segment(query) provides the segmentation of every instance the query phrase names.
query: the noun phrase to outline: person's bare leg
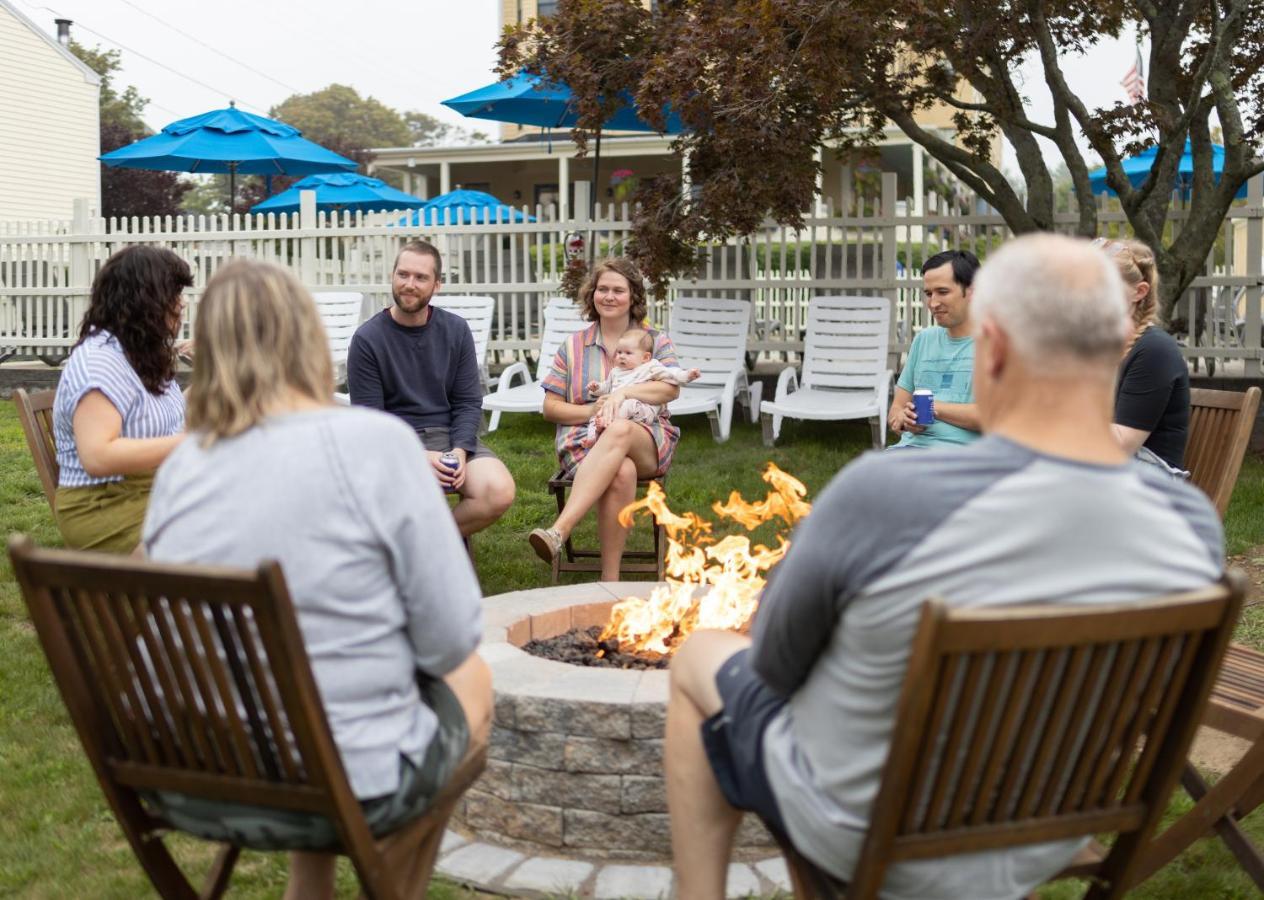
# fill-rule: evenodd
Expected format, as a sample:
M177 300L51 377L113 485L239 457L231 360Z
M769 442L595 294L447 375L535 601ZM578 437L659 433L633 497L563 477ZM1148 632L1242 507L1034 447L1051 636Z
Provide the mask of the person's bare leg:
M727 872L734 838L742 813L729 805L719 787L705 753L701 733L702 721L719 711L723 704L715 683L716 674L727 659L751 643L748 637L731 632L703 630L694 632L672 658L669 702L667 710L664 758L677 896L696 900L724 900Z
M466 480L461 489L461 501L454 507L453 514L462 536L467 536L488 527L500 518L513 502L515 495L515 485L512 475L499 459L491 456L467 462Z
M629 531L618 523L618 512L636 498L637 480L636 464L630 459L625 457L612 482L597 502L597 519L599 543L601 556L601 581L618 581L620 572L621 559L626 543Z
M334 896L336 855L331 853L321 853L300 851L290 853L289 878L282 900L331 900Z
M444 681L453 692L462 707L470 734L468 755L487 745L490 735L493 707L492 678L491 670L477 653L472 653L455 669L444 677Z
M564 538L568 536L611 484L625 459L630 457L637 466L638 471L644 471L643 464L649 464L649 471L653 471L657 464L657 452L649 432L639 424L624 420L615 420L604 430L577 469L565 508L551 526Z

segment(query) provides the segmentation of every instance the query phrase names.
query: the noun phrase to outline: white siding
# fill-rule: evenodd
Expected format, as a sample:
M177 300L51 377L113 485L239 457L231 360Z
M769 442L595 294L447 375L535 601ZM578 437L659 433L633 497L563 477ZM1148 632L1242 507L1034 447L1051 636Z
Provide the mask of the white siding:
M100 209L98 85L87 80L85 73L9 9L0 4L0 220L70 219L75 198L88 198L94 209Z

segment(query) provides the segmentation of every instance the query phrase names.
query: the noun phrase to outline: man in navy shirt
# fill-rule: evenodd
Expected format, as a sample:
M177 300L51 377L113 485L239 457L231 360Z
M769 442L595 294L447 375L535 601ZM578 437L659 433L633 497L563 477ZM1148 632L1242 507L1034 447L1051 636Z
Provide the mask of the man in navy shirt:
M393 412L413 427L423 443L430 464L441 485L462 495L453 513L462 535L470 535L492 524L509 508L515 496L515 484L507 468L477 437L481 420L483 391L473 338L467 323L461 317L430 305L442 279L442 259L435 245L419 240L407 243L397 256L392 275L393 305L362 324L351 341L348 358L348 385L352 404ZM439 459L449 450L459 462L455 469L448 469Z

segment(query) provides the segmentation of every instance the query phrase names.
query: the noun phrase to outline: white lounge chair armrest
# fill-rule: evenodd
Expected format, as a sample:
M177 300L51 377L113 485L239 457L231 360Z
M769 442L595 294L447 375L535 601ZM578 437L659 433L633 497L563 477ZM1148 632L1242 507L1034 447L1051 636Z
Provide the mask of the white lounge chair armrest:
M787 367L781 371L778 377L774 395L774 402L779 402L798 389L797 373L795 367Z
M519 361L507 367L500 375L497 384L497 392L504 391L512 387L513 383L515 377L520 377L524 384L530 383L531 379L529 370L525 362Z
M738 391L744 375L744 370L740 367L734 367L728 374L725 379L723 387L723 396L736 398Z
M877 376L876 394L878 399L880 414L885 417L888 408L890 395L891 385L894 379L894 372L890 368Z

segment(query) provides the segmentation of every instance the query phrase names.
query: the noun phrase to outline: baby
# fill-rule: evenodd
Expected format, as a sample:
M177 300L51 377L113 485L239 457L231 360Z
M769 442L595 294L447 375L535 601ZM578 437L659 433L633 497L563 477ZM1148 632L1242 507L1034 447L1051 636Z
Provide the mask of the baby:
M614 368L603 382L590 381L585 388L590 396L601 397L628 386L653 381L666 381L681 385L701 377L697 367L687 370L665 366L652 356L654 337L647 331L636 326L624 332L618 340L614 354ZM661 414L662 406L650 404L640 400L628 398L624 400L615 412L614 417L650 424ZM588 423L588 443L594 442L601 431L594 416Z

